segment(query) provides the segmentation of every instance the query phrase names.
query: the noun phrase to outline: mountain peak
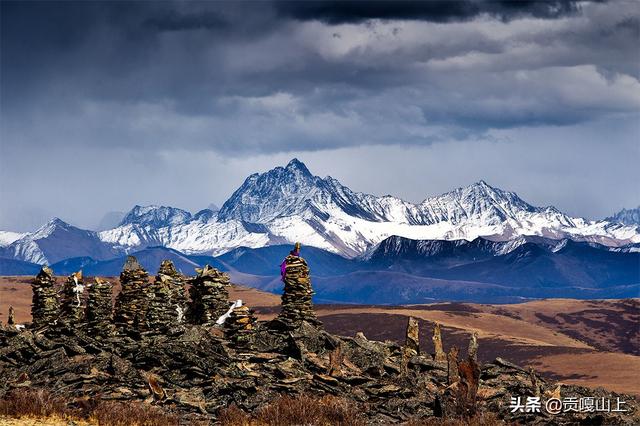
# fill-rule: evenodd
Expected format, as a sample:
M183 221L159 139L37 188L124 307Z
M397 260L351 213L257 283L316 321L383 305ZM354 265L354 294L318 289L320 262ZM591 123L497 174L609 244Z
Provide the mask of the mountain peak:
M613 215L605 219L607 221L631 226L636 225L640 225L640 205L639 207L628 209L624 208L620 211Z
M492 189L494 188L486 182L486 181L482 179L472 184L471 186L474 187L493 188Z
M119 226L122 226L130 224L151 225L155 227L162 227L184 223L191 219L191 213L184 210L172 207L166 206L151 205L145 206L135 205L123 218Z
M57 231L83 231L58 218L59 217L54 217L45 224L38 229L31 235L33 239L40 239L49 237Z
M67 228L71 227L71 225L57 217L54 217L45 224L38 229L35 233L38 234L43 234L48 235L54 230L58 228Z
M312 175L308 168L307 168L305 164L296 158L291 159L285 168L285 170L286 170L290 172L298 172L306 176L307 176L311 177Z

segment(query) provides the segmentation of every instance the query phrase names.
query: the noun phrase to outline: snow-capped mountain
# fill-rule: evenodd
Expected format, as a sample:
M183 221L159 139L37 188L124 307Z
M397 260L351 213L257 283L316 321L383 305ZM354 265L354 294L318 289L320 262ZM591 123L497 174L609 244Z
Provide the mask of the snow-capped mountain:
M39 264L50 264L68 258L89 255L96 259L107 259L121 253L110 244L103 242L95 232L77 228L55 217L33 233L27 233L6 247L0 249L0 257L11 258Z
M620 223L626 225L640 225L640 206L630 209L623 209L617 213L612 216L605 219L607 221L616 223Z
M118 226L125 226L129 224L149 225L155 228L159 228L187 223L192 217L191 213L184 210L172 207L151 205L149 206L143 206L135 205L133 209L126 214Z
M495 188L483 181L414 204L392 196L376 196L352 191L330 176L323 178L313 175L301 161L294 159L284 167L277 167L267 172L249 176L217 212L211 209L202 210L194 215L181 209L162 206L135 206L124 218L118 227L95 233L74 228L73 239L47 237L42 229L23 236L4 249L4 256L32 262L53 262L52 258L61 259L54 247L61 245L63 253L74 247L76 253L83 246L87 253L77 254L99 258L90 251L124 253L160 245L189 254L219 255L241 246L255 248L298 241L348 257L362 256L383 240L393 235L420 240L474 240L481 237L494 241L510 241L505 247L518 246L521 237L537 236L557 240L566 239L591 242L616 247L640 242L639 226L629 226L608 221L591 221L566 215L552 207L533 207L514 193Z
M419 204L413 204L391 196L378 197L352 191L331 177L322 178L312 175L304 164L294 158L285 168L278 167L266 173L251 175L223 206L218 215L219 220L235 219L262 224L273 233L289 241L296 240L348 256L357 256L388 236L395 235L418 239L472 240L480 236L500 241L527 235L559 239L564 238L589 241L615 246L640 241L637 227L628 227L603 221L591 222L581 218L572 218L551 207L533 207L513 193L492 187L483 181L434 197L428 198Z
M6 247L15 241L21 238L27 234L25 233L21 233L9 231L0 231L0 248Z

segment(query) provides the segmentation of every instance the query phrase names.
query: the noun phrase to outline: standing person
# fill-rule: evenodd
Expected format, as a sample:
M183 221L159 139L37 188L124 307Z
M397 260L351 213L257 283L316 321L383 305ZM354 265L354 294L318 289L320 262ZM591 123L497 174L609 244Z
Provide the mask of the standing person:
M296 257L296 258L300 257L300 252L301 244L297 241L294 246L294 249L290 251L289 255L283 261L280 266L281 272L281 280L284 282L286 274L287 258L291 256Z

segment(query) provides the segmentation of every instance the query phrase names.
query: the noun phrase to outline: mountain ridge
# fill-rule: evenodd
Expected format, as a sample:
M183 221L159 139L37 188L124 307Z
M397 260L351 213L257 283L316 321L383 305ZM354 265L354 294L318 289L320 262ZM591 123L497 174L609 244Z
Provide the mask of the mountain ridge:
M255 248L298 241L351 258L362 256L387 237L395 235L423 240L474 240L481 237L494 241L509 241L528 236L591 242L617 247L640 242L638 226L606 221L592 221L568 216L552 206L536 207L523 200L515 193L493 187L483 180L439 195L425 198L422 202L414 204L393 196L378 196L353 191L330 176L323 178L313 175L304 163L294 158L284 167L278 166L266 172L250 174L218 211L205 209L195 214L169 206L136 206L124 216L118 227L98 232L81 230L58 219L53 220L35 232L22 235L4 233L5 241L17 238L0 248L0 256L36 263L54 263L62 258L53 253L56 243L72 255L104 258L108 255L123 254L153 246L165 246L189 254L220 255L241 246ZM48 237L49 227L61 234L64 229L73 230L76 251L71 250L61 238Z

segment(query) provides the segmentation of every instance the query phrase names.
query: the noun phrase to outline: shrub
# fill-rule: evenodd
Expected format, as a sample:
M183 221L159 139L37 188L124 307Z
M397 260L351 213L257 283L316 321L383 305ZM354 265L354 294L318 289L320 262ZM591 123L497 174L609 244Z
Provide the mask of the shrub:
M263 407L251 416L245 413L234 405L219 412L218 421L225 426L282 426L306 424L311 425L362 426L366 424L366 420L358 406L347 399L330 396L324 396L319 398L301 395L296 397L284 396Z

